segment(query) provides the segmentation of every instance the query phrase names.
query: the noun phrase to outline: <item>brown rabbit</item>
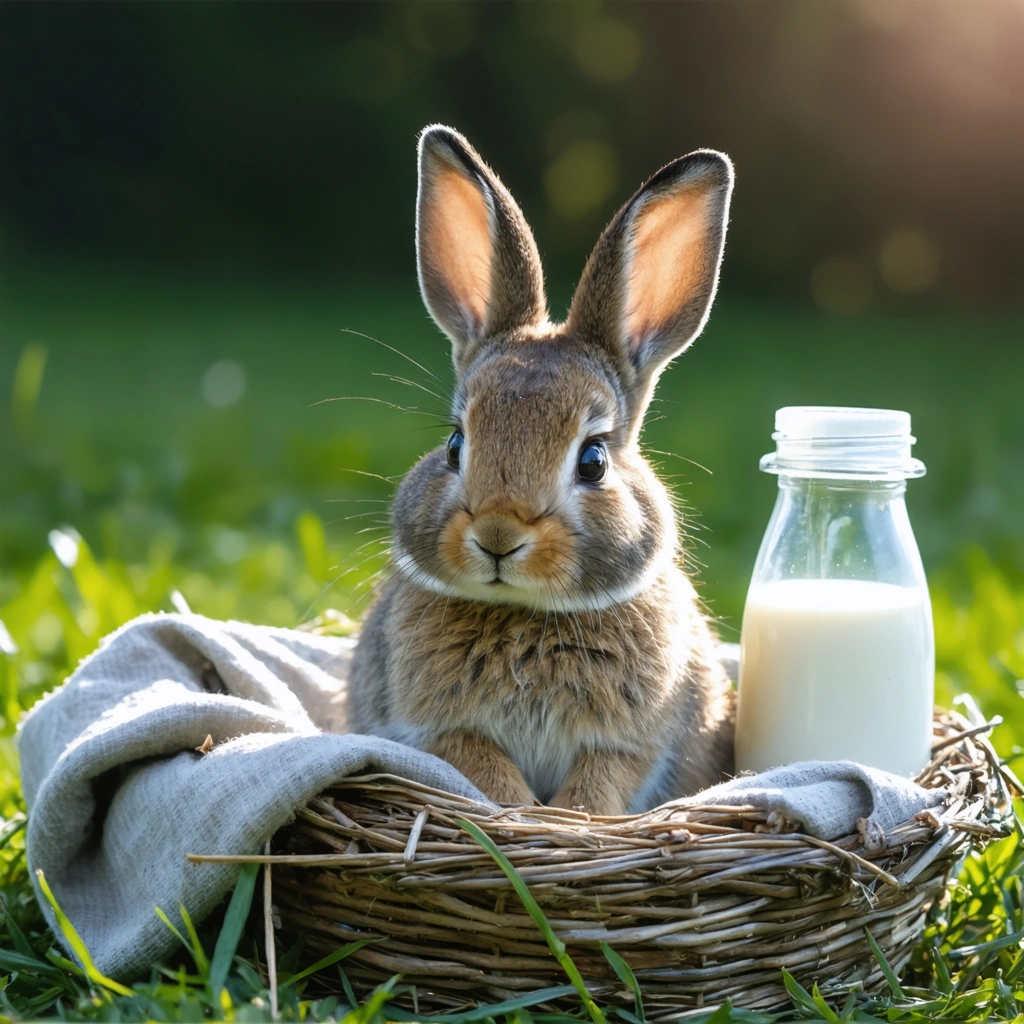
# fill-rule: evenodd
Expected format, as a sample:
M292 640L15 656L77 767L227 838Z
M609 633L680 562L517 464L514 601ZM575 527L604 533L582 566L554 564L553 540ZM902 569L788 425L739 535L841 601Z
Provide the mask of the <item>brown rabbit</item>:
M420 138L417 243L420 286L426 306L452 343L457 380L450 439L412 468L398 488L392 512L394 570L370 609L352 667L352 729L390 737L444 757L497 803L543 802L609 815L640 811L714 783L732 769L732 698L691 583L679 568L676 524L667 492L640 453L638 437L657 377L703 328L716 288L733 178L729 158L714 151L696 151L663 167L628 201L606 228L587 264L564 324L549 321L538 250L523 215L506 189L460 133L433 125Z

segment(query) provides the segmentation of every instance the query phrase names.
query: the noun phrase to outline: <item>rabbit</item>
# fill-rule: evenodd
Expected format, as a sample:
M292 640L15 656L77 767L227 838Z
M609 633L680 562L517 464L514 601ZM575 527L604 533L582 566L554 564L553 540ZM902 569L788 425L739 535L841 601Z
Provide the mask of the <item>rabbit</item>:
M638 437L659 374L703 329L716 288L734 174L728 157L710 150L695 151L664 166L617 212L590 255L564 324L549 320L538 248L521 211L495 174L458 131L436 124L420 134L416 234L419 284L427 309L451 342L457 381L451 413L455 427L446 443L425 455L398 485L392 508L392 573L373 599L354 655L349 695L352 730L386 736L448 760L495 803L521 805L537 802L609 816L637 813L720 781L732 772L733 691L715 655L716 639L680 562L676 521L668 493L640 452Z

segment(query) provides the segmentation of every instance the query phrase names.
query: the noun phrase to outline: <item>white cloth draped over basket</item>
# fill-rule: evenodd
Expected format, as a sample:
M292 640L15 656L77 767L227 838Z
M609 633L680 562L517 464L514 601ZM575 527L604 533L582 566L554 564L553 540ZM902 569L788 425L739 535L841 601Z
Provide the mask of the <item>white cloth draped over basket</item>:
M130 980L170 953L177 941L153 911L158 906L177 921L179 903L200 921L234 885L238 865L187 863L185 854L253 854L314 795L346 776L374 771L393 774L442 790L479 799L483 796L464 776L439 758L378 737L345 734L344 684L355 640L183 615L158 614L139 617L108 637L62 686L31 710L20 725L19 741L23 790L28 807L27 852L32 878L42 868L56 898L87 945L99 970L119 980ZM741 777L690 798L694 804L756 805L782 824L800 824L808 833L827 840L862 829L888 828L943 800L943 791L925 790L903 779L847 762L808 762L758 775ZM60 939L49 904L39 901Z

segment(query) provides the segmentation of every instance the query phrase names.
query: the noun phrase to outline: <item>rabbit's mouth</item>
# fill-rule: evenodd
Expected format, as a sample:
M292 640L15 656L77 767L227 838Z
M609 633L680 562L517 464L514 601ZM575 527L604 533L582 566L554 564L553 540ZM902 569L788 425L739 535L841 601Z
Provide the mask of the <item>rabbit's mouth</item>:
M432 572L423 566L409 553L396 546L393 553L395 567L411 583L440 596L490 605L514 605L541 612L568 613L603 610L633 599L654 585L666 568L659 559L633 579L623 580L620 585L587 591L577 584L574 577L572 586L541 579L533 579L517 572L514 576L502 567L475 574L447 571Z
M507 592L511 595L519 594L523 603L536 601L539 592L544 591L566 595L573 580L567 566L556 575L550 571L545 575L537 574L534 567L536 543L527 541L503 553L497 553L481 546L475 540L470 542L472 548L469 557L459 563L449 577L456 590L466 586L472 590L482 587L492 594Z

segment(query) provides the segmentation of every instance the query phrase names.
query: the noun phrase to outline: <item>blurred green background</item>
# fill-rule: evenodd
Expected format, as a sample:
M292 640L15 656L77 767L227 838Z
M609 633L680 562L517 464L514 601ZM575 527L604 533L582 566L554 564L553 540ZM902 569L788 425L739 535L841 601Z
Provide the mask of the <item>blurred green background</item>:
M204 613L294 626L330 606L357 617L386 558L386 504L392 480L444 436L445 409L429 376L403 359L402 352L445 378L451 371L445 342L418 299L413 248L416 132L436 120L465 132L521 202L546 262L553 314L563 313L590 246L620 203L661 163L700 145L727 150L736 162L737 185L719 299L703 338L664 377L644 440L686 504L688 543L702 565L703 594L727 639L736 639L747 578L774 499L775 480L757 473L757 458L770 448L774 409L785 404L878 405L910 410L928 476L910 485L909 506L934 591L942 700L971 687L987 712L1008 717L998 741L1007 754L1024 735L1024 400L1024 60L1024 5L1020 1L677 3L40 3L3 1L0 13L0 613L0 672L8 731L20 707L57 682L107 631L141 610L187 606Z

